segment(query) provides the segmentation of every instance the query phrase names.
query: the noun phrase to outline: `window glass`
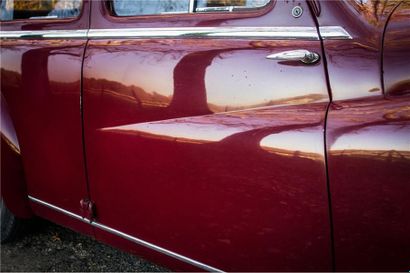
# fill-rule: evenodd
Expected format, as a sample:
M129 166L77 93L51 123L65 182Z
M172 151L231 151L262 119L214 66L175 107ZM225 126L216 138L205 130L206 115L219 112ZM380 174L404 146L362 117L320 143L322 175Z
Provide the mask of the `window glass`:
M113 6L115 14L119 16L145 15L159 14L166 13L187 13L189 10L189 0L113 0Z
M147 15L169 13L186 13L196 11L196 12L229 11L240 10L246 8L257 8L265 5L271 0L112 0L114 14L118 16L126 16ZM191 1L192 6L189 5Z
M76 17L80 14L82 5L82 0L1 0L0 7L0 20L5 21L20 19L40 19L71 18Z
M252 8L256 8L261 7L267 4L270 0L197 0L196 2L196 6L198 9L210 7L237 7Z

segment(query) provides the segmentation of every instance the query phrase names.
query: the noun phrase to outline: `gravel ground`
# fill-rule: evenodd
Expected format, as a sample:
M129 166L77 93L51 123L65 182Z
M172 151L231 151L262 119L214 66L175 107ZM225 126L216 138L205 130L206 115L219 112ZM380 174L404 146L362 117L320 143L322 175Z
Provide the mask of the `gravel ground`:
M68 229L64 228L43 220L36 220L36 222L30 224L29 231L25 231L22 236L14 241L1 246L1 272L20 271L38 272L39 271L47 272L64 271L90 271L95 272L102 271L106 272L121 271L140 271L160 272L168 270L140 258L118 250L104 244L100 243L89 237L78 234Z

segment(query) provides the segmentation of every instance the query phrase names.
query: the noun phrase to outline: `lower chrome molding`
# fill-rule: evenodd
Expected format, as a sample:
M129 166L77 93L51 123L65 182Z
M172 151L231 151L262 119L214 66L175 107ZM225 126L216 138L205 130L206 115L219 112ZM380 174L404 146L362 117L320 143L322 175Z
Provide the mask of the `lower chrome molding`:
M93 221L71 212L54 205L31 196L28 196L29 200L35 203L39 204L56 211L83 222L112 234L120 237L127 240L143 246L171 257L187 263L207 271L214 272L224 272L224 271L208 265L187 257L166 249L138 238L122 232L97 222Z
M28 195L29 200L44 206L49 208L66 215L86 223L90 223L90 220L87 219L82 217L83 216L78 215L66 210L56 206L49 203L36 198L29 195L29 197Z

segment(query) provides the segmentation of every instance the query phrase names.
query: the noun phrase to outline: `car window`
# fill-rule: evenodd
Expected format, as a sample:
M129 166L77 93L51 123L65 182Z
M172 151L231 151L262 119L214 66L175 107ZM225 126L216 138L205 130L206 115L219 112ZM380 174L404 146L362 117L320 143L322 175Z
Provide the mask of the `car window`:
M263 6L267 4L270 0L198 0L196 1L195 10L196 12L217 11L228 11L239 10L245 8L249 9L250 8L258 8Z
M149 15L169 13L179 13L202 12L229 12L237 10L257 8L263 7L272 0L111 0L112 6L113 14L117 16L126 16Z
M189 0L128 0L113 0L113 7L114 11L117 16L147 15L159 14L168 13L184 13L189 11Z
M15 20L20 19L56 19L73 18L79 16L82 6L82 0L1 0L0 7L0 20L5 21Z

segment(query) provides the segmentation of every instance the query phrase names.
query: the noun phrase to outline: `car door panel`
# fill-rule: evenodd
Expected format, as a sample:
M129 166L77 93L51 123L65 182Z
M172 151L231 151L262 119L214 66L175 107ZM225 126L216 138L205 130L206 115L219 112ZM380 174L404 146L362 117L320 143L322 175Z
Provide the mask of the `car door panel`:
M84 173L84 165L82 145L82 133L80 104L81 82L81 70L86 38L70 37L70 33L74 32L79 29L86 31L88 27L89 9L89 1L84 1L82 14L76 19L24 19L1 22L2 31L7 34L13 31L22 36L15 38L8 38L1 41L1 75L2 79L1 91L8 106L17 134L23 162L28 195L34 198L54 205L67 211L80 214L80 200L88 196L86 180ZM36 202L32 202L31 206L36 214L48 218L86 233L92 234L91 227L53 211ZM67 38L61 37L47 38L47 33L61 33L65 31Z
M406 95L406 80L409 74L408 64L408 26L409 18L404 9L399 20L395 21L393 12L400 3L395 1L378 2L370 1L361 3L349 2L322 1L322 15L318 18L320 26L346 22L346 29L352 36L350 43L335 41L324 41L333 100L328 113L326 133L329 176L334 230L336 271L397 271L408 270L409 244L409 222L407 197L410 190L408 181L410 176L409 169L410 130L409 123L409 99ZM390 17L394 24L388 23Z
M122 236L144 245L148 242L165 249L166 254L175 253L194 260L210 266L199 268L206 269L267 271L272 270L331 270L331 257L323 137L325 114L329 100L323 63L308 65L296 62L269 60L265 56L287 50L304 49L320 53L321 45L319 39L255 38L204 38L180 37L154 38L158 29L208 27L216 28L250 26L308 28L317 36L316 27L305 2L299 2L306 13L299 19L292 18L291 11L295 4L279 1L261 11L233 14L196 14L125 18L109 16L100 3L93 3L92 31L113 35L128 28L149 28L152 37L139 37L138 29L134 30L136 37L92 37L87 47L84 65L85 140L90 182L90 191L97 208L97 223L115 230L96 230L96 238L114 243L111 233L123 232L133 238ZM135 250L137 246L123 242L122 247Z

